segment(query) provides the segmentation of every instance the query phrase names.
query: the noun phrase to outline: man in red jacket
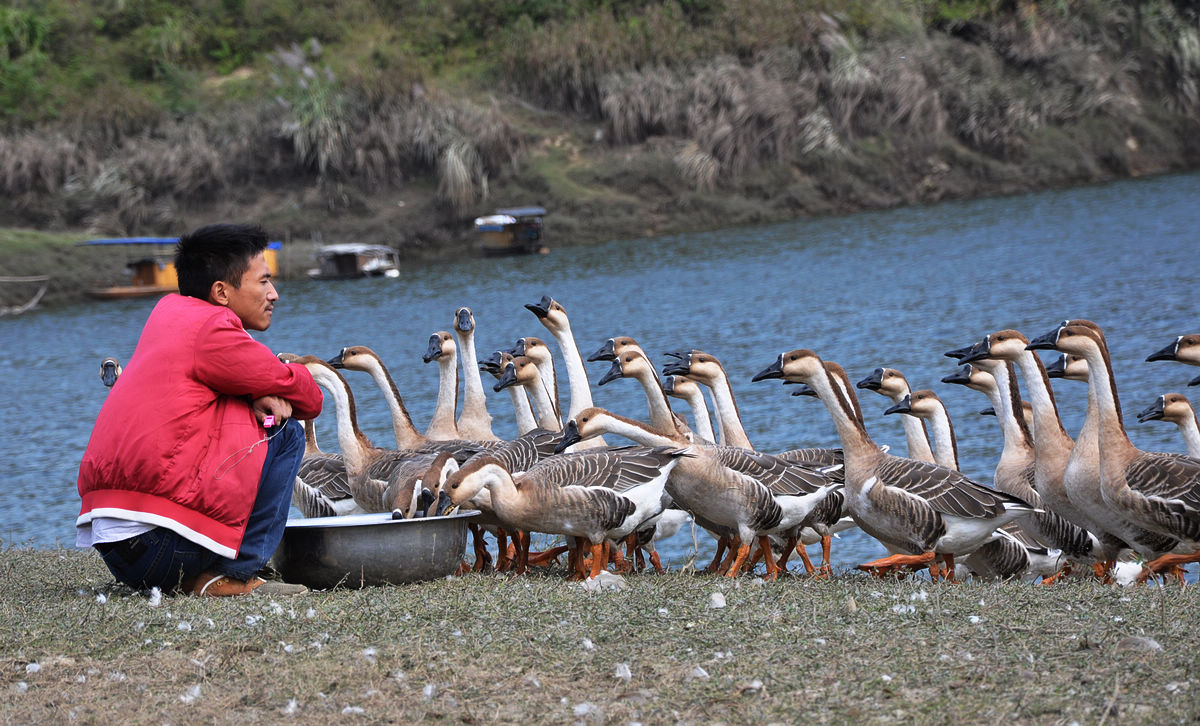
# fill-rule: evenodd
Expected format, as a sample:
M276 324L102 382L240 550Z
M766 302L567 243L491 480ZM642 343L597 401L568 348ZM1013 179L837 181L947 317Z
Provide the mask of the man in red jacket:
M96 548L117 580L137 588L181 589L202 596L240 595L254 591L292 594L305 591L301 586L265 581L256 576L276 549L285 526L294 481L304 452L303 427L297 420L318 416L323 395L305 367L284 363L245 331L268 329L278 296L265 257L266 235L256 226L220 224L203 227L179 239L175 257L180 293L165 296L151 312L135 350L102 407L80 466L78 488L83 503L77 522L77 546Z

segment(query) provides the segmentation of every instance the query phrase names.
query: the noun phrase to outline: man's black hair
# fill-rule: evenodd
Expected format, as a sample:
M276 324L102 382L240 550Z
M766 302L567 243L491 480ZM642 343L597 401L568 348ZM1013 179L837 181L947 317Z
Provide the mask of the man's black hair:
M221 223L201 227L181 237L175 249L175 263L180 294L207 300L213 283L220 280L238 288L251 258L265 250L267 246L267 235L258 225Z

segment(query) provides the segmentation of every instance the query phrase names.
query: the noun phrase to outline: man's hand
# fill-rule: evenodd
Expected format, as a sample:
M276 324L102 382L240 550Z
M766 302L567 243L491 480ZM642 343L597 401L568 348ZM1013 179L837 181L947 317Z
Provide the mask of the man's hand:
M275 426L281 426L292 414L292 405L287 399L273 395L269 395L253 400L252 408L258 421L261 425L267 415L273 415L275 419Z

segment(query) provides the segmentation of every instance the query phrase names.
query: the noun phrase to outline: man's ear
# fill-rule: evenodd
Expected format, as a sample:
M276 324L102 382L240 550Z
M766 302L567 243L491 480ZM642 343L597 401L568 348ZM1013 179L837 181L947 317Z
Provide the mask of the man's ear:
M218 280L213 282L210 288L209 298L209 302L218 305L227 307L229 303L229 299L230 291L229 286L224 280Z

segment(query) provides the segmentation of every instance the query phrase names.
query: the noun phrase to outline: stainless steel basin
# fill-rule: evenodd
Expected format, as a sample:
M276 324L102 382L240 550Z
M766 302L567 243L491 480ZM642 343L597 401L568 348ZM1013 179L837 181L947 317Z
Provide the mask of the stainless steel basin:
M392 519L390 513L366 514L289 520L280 544L270 562L286 581L300 583L315 589L328 589L337 586L355 588L370 585L407 583L434 579L452 574L459 565L466 546L469 519L480 514L475 511L463 511L452 515L412 519Z

